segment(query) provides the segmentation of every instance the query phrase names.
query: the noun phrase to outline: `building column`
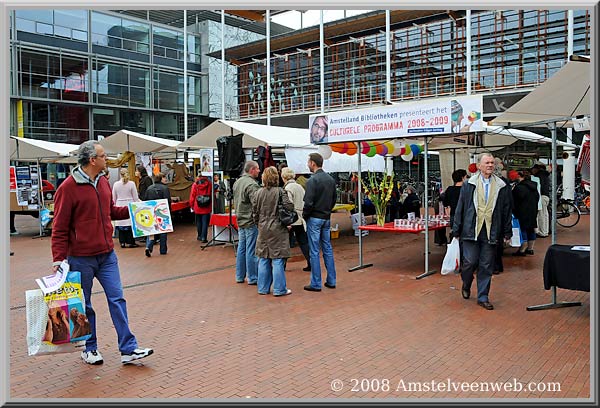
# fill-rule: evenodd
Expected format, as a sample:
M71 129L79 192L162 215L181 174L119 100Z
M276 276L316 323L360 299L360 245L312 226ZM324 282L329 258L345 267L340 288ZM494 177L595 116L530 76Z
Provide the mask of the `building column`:
M562 197L566 199L574 199L575 183L575 171L576 167L575 150L570 148L563 148L563 155L569 154L567 158L563 158L563 171L562 184L563 188ZM569 57L573 55L573 45L574 23L574 19L573 10L568 10L568 42L567 44ZM572 144L572 136L573 128L567 128L567 142Z

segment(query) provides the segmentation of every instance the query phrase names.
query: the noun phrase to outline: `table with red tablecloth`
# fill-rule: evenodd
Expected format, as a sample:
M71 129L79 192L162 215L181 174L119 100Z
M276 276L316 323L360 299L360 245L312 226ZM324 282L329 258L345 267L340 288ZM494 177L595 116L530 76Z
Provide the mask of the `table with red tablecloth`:
M417 228L412 229L397 227L394 226L394 222L387 222L383 226L373 225L375 224L359 226L359 230L364 230L377 232L400 233L409 233L416 234L425 232L425 227L421 225ZM426 258L426 269L424 273L417 276L416 279L420 279L426 276L434 274L436 272L433 270L429 270L428 265L428 258ZM444 229L448 226L444 224L438 224L434 225L429 225L428 230L432 231ZM350 269L350 271L356 270L360 268L371 266L373 264L368 264L366 265L361 265L358 267Z
M187 201L181 201L177 202L171 202L171 206L170 209L171 213L187 209L188 207L189 209L189 202Z
M359 226L359 229L363 230L384 232L401 233L412 233L417 234L425 231L425 227L421 227L417 229L410 229L404 228L394 227L394 222L389 222L381 226L375 224ZM429 231L432 231L441 229L445 229L448 225L437 225L435 226L429 226Z
M213 226L226 227L228 226L230 221L229 216L230 218L229 214L212 214L210 218L210 225ZM235 214L231 214L231 223L236 229L237 230L238 229L237 218Z

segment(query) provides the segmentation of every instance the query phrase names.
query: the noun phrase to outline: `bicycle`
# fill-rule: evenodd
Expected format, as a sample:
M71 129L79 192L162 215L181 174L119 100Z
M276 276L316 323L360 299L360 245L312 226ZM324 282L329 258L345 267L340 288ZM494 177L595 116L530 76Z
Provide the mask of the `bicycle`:
M574 204L572 200L560 198L557 203L556 213L556 217L557 223L561 226L566 228L570 228L574 226L578 223L581 216L581 213L578 207ZM552 213L552 202L550 202L548 209L550 218Z

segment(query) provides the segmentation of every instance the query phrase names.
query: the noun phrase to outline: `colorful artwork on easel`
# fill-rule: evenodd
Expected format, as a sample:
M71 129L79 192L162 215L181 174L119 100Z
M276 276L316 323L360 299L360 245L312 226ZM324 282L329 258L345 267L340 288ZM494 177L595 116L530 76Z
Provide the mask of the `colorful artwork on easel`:
M129 207L130 218L132 222L132 231L134 237L139 237L165 233L169 232L173 232L172 220L167 199L152 200L135 202L128 203Z

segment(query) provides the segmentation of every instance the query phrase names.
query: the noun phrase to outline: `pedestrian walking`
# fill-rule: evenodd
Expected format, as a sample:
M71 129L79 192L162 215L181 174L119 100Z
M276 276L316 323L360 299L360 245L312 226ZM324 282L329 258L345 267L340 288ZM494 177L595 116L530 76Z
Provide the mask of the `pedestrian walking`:
M127 206L116 206L113 201L109 182L102 175L107 156L101 144L94 140L84 142L78 149L78 165L56 191L51 244L54 274L61 262L67 258L70 269L81 273L81 283L85 301L86 315L89 321L92 335L86 342L85 348L80 355L84 362L95 365L103 363L103 358L98 349L96 327L96 314L92 306L92 294L93 278L97 279L101 285L107 298L109 312L117 334L118 348L121 354L121 362L125 364L154 354L152 348L140 348L134 335L129 328L128 315L122 287L118 263L113 244L111 219L119 220L129 218L129 212Z

